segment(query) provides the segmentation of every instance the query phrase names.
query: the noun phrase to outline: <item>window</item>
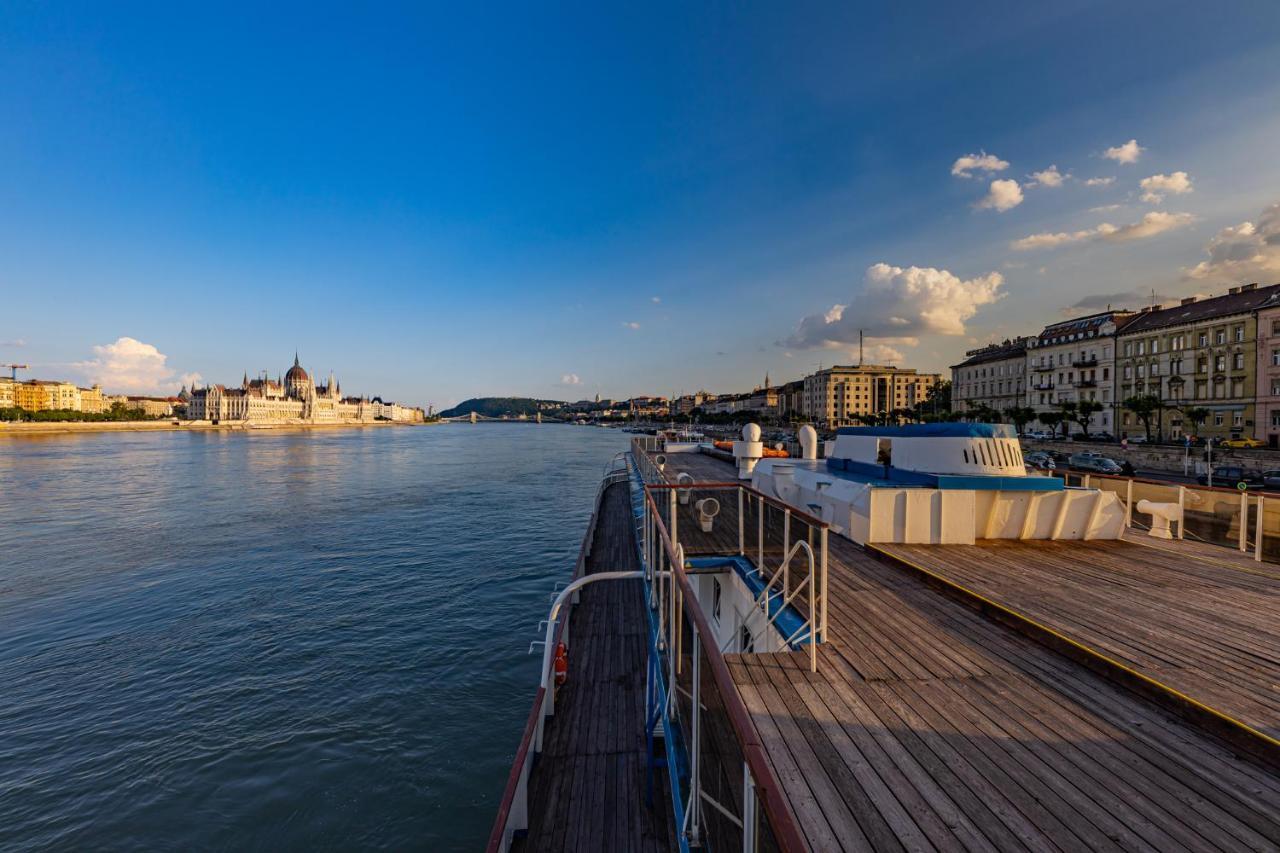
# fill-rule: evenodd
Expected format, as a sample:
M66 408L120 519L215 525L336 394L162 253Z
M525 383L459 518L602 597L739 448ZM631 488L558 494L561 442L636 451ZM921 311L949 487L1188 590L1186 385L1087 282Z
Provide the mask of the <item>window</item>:
M1272 320L1272 334L1275 335L1280 334L1280 319Z
M1150 371L1150 375L1154 377L1160 375L1159 367L1159 363L1152 363Z
M1128 365L1125 365L1123 371L1123 378L1127 380L1132 378L1132 366Z
M1170 373L1173 375L1180 375L1182 371L1182 364L1181 359L1170 359Z
M1233 427L1239 427L1243 426L1243 412L1233 412Z
M1214 425L1219 427L1223 425L1224 421L1222 412L1214 412Z
M1236 326L1234 329L1234 340L1237 342L1243 342L1244 338L1244 326Z
M1225 355L1218 355L1215 359L1215 370L1219 372L1225 371L1226 367L1226 359Z
M740 632L740 652L746 654L754 653L754 639L751 632L747 626L743 625Z
M1280 396L1280 379L1273 379L1271 387L1271 396ZM1278 412L1273 414L1273 418L1275 414L1280 413Z
M1160 344L1159 339L1153 339L1151 342L1150 352L1153 354L1157 354L1159 351L1159 346Z
M1238 398L1243 396L1243 381L1239 379L1234 379L1232 385L1232 396Z
M1124 356L1129 357L1133 355L1133 347L1132 343L1126 343L1124 346Z
M1224 344L1226 340L1226 331L1222 329L1218 329L1215 334L1215 340L1217 344Z
M1146 345L1145 341L1138 341L1137 344L1137 355L1144 355Z
M1244 357L1243 353L1235 353L1233 359L1233 369L1238 370L1244 370Z
M1203 347L1207 345L1207 333L1200 333L1198 337L1198 346Z
M1208 362L1206 358L1201 358L1198 362L1197 368L1197 372L1202 373L1208 373Z
M1145 378L1146 372L1145 374L1146 366L1140 363L1137 367L1137 378L1141 379Z
M1271 413L1271 426L1274 428L1280 428L1280 410L1273 410Z

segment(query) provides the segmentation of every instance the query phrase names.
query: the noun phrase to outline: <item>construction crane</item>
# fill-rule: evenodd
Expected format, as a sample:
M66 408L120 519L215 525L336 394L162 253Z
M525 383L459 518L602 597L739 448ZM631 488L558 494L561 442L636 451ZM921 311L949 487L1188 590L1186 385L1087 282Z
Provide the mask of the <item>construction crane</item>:
M25 364L18 364L15 363L11 364L5 364L0 366L11 370L11 379L16 380L16 373L18 369L29 369L29 365Z

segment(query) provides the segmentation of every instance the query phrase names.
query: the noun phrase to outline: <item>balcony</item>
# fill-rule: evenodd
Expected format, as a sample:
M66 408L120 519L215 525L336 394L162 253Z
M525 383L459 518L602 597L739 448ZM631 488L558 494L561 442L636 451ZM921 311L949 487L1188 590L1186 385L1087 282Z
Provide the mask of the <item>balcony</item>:
M1074 360L1072 363L1072 367L1077 368L1082 368L1095 367L1099 364L1097 357L1095 356L1084 359Z
M1037 383L1032 386L1033 389L1039 391L1044 391L1053 390L1055 386L1053 383Z
M1097 380L1090 379L1088 380L1083 379L1073 382L1075 388L1093 388L1097 386Z

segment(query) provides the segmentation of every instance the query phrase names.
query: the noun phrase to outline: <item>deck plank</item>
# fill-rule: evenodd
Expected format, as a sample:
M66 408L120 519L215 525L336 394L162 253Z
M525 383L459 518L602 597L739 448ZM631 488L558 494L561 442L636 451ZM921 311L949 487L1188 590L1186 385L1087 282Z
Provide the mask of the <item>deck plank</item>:
M903 569L884 563L849 541L832 536L829 548L831 641L820 648L818 673L809 672L807 653L729 656L731 673L759 731L770 761L814 850L906 847L913 849L1153 850L1280 849L1280 778L1236 756L1220 741L1074 662L937 592ZM1070 596L1095 591L1067 632L1103 634L1112 620L1133 619L1143 612L1143 596L1154 596L1153 634L1131 634L1117 653L1137 662L1187 673L1195 660L1220 664L1213 676L1205 675L1216 701L1233 696L1231 680L1251 666L1240 655L1268 659L1277 628L1249 613L1225 620L1219 645L1200 652L1195 647L1211 637L1204 616L1178 621L1176 603L1191 595L1212 612L1242 594L1253 605L1270 600L1272 579L1201 559L1199 552L1147 554L1131 543L1075 543L1089 546L1075 553L1076 569L1057 602L1061 614L1071 613ZM693 528L692 514L680 508L679 540L688 547L737 550L737 499L727 499L710 537ZM962 561L966 580L983 571L1043 578L1043 564L1027 569L1016 552L980 548ZM699 454L668 454L667 475L687 471L702 481L732 480L732 466ZM754 512L748 509L746 555L754 558ZM1106 555L1120 552L1140 565L1110 566ZM1273 706L1274 691L1251 706L1260 713ZM1244 576L1220 583L1217 575L1228 570ZM1185 641L1171 648L1167 640L1180 629ZM1144 558L1162 573L1150 577Z
M514 850L555 852L572 850L665 851L676 850L669 788L664 770L655 772L652 808L646 804L647 779L644 730L644 694L649 628L641 581L606 582L585 588L570 616L569 674L556 700L556 713L547 721L543 752L538 756L529 780L530 826L525 836L516 840ZM625 483L606 490L586 572L638 569L633 521Z

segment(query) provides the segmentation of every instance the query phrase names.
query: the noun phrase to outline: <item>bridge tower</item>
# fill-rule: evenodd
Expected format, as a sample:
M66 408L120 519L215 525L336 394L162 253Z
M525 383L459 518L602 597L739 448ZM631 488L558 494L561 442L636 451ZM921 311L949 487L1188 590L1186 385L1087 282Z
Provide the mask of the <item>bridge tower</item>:
M539 410L536 414L536 423L541 425L542 421L542 414Z
M470 414L470 421L472 424L476 424L478 420L477 413L473 410Z

